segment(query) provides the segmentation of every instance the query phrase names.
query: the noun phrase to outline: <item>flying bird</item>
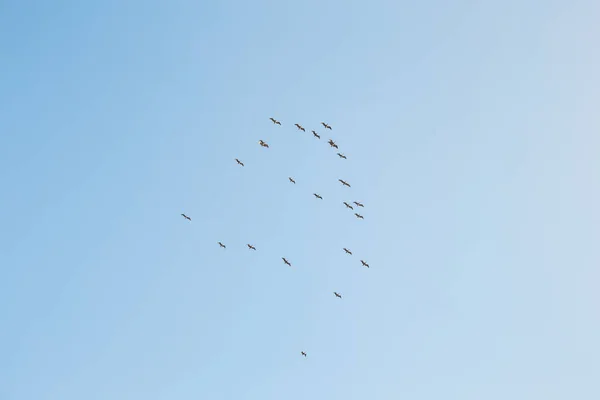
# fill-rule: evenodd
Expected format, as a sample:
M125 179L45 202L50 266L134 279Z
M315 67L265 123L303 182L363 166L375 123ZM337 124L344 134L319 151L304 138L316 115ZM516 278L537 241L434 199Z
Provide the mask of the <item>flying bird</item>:
M363 264L362 265L368 268L370 268L369 265L369 264L362 260L359 261Z
M307 357L307 354L303 351L301 351L301 355L304 355L302 356Z
M291 268L291 264L286 258L282 257L282 259L286 265L290 266Z
M305 132L305 128L304 128L300 125L296 123L295 126L300 130L304 132Z
M312 131L312 132L314 136L315 137L319 139L320 139L320 135L318 133L313 130Z
M342 297L339 293L335 292L334 291L334 295L339 298L343 298Z
M335 148L338 149L338 147L336 143L331 139L329 139L328 144L330 144L330 146Z
M227 247L222 243L219 241L218 243L220 247L225 248Z
M273 118L271 116L270 119L274 124L281 125L281 123Z
M243 162L242 162L238 159L237 158L235 159L237 163L238 164L242 166L244 166Z
M344 155L340 153L337 153L338 156L343 159L347 159L348 158Z
M351 187L350 184L349 184L345 181L341 179L338 179L338 181L342 183L344 186Z
M265 142L263 140L259 140L259 142L258 142L262 147L269 148L269 145Z
M355 213L355 216L360 219L364 219L365 218L361 215L357 213Z
M249 244L247 244L248 248L252 250L255 250L256 252L256 249L253 245Z
M323 199L319 194L313 193L314 196L319 199Z
M349 249L345 248L342 249L347 253L347 254L352 255L352 253Z
M191 221L191 218L188 216L182 213L181 216L182 216L186 219L190 221Z
M353 203L358 206L360 207L364 207L364 205L362 203L355 201Z
M321 122L322 125L327 129L328 129L332 130L331 126L330 126L324 122Z
M295 180L292 178L290 177L288 178L291 183L296 184Z
M353 210L353 207L346 202L343 202L344 205L348 208Z

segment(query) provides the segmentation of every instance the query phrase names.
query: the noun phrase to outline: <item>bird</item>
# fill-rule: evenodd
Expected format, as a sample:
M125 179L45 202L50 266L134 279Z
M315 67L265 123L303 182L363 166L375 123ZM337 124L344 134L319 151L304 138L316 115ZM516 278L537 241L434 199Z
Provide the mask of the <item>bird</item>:
M349 249L345 248L342 249L347 253L347 254L352 255L352 253Z
M328 144L330 144L330 146L335 148L338 149L338 147L336 143L331 139L329 139Z
M327 129L328 129L332 130L331 126L330 126L324 122L321 122L322 125Z
M307 354L303 351L301 351L301 355L304 355L302 356L307 357Z
M350 184L349 184L345 181L341 179L338 179L338 181L342 183L344 186L351 187Z
M282 257L282 259L286 265L290 266L291 268L291 264L286 258Z
M342 297L339 293L335 292L334 291L334 295L339 298L343 298Z
M369 264L362 260L359 261L363 264L362 265L368 268L370 268L369 265Z
M274 124L281 125L281 123L273 118L271 116L270 119Z
M360 207L364 207L364 205L362 203L355 201L353 203L358 206Z
M262 147L269 148L269 145L265 142L263 140L259 140L259 142L258 142Z
M253 245L247 244L248 248L252 250L255 250L256 252L256 249Z
M343 159L347 159L348 158L344 155L340 153L337 153L338 156Z
M320 135L318 133L313 130L312 131L312 132L314 136L315 137L319 139L320 139Z
M313 193L314 196L319 199L323 199L319 194Z
M225 248L227 247L222 243L219 241L218 243L220 247Z
M182 213L181 216L182 216L186 219L190 221L191 221L191 218L186 215Z
M304 128L300 125L296 123L295 125L298 129L303 131L304 132L305 132L305 128Z
M244 166L243 162L242 162L238 159L237 158L235 159L238 164L242 166Z
M292 178L290 177L288 178L291 183L296 184L295 180Z
M354 209L353 207L346 202L343 202L344 205L348 208L352 210Z
M361 215L357 213L355 213L355 216L360 219L364 219L365 218Z

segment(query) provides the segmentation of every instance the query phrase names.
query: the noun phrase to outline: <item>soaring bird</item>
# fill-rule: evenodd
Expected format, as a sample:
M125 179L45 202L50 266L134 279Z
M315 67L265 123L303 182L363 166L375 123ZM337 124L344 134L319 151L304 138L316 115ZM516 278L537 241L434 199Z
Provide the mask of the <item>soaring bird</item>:
M364 219L365 218L361 215L357 213L355 213L355 216L360 219Z
M342 249L347 253L347 254L352 255L352 253L349 249L345 248Z
M337 153L338 156L343 159L347 159L348 158L344 155L340 153Z
M328 144L330 144L330 146L335 148L338 149L338 147L336 143L331 139L329 139Z
M303 351L301 351L301 355L304 355L302 356L307 357L307 354Z
M291 183L296 184L295 180L292 178L290 177L288 178Z
M304 128L300 125L296 123L295 126L300 130L304 132L305 132L305 128Z
M313 193L314 196L319 199L323 199L319 194Z
M343 202L344 205L348 208L353 210L353 207L346 202Z
M341 179L338 179L338 181L342 183L344 186L351 187L350 184L345 181Z
M270 119L274 124L281 125L281 123L273 118L271 116Z
M355 201L353 203L358 206L360 207L364 207L364 205L362 203Z
M290 266L291 268L291 264L286 258L282 257L282 259L286 265Z
M191 221L191 218L186 215L182 213L181 216L182 216L186 219L190 221Z
M334 295L339 298L343 298L342 297L339 293L335 292L334 291Z
M238 164L242 166L244 166L243 162L242 162L238 159L237 158L235 159Z
M247 244L248 248L252 250L255 250L256 252L256 249L253 245Z
M368 268L370 268L369 265L369 264L362 260L359 261L363 264L362 265Z
M318 133L313 130L312 131L312 132L314 136L315 137L319 139L320 139L320 135Z
M263 140L259 140L259 142L258 142L262 147L269 148L269 145L265 142Z
M324 122L321 122L322 125L327 129L328 129L332 130L331 126L330 126Z
M219 241L218 243L220 247L225 248L227 247L222 243Z

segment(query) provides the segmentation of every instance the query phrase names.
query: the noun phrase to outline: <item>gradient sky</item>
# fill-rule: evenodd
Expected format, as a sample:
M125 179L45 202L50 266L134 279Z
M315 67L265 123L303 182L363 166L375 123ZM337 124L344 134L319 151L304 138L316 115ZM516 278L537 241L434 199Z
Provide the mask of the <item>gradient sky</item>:
M600 3L596 1L395 1L313 0L295 1L6 1L0 1L0 390L1 400L344 399L479 400L598 399L600 370L599 268L600 262L600 78ZM365 220L357 220L341 201L363 201ZM333 137L349 159L340 160L324 141ZM313 128L324 136L320 142L308 132ZM305 134L292 127L297 121L308 129ZM325 132L319 122L330 122L334 130ZM343 188L336 179L347 179L353 187ZM259 138L270 143L269 150L258 147ZM282 127L271 125L270 115L282 121ZM280 259L285 255L294 265L288 269Z

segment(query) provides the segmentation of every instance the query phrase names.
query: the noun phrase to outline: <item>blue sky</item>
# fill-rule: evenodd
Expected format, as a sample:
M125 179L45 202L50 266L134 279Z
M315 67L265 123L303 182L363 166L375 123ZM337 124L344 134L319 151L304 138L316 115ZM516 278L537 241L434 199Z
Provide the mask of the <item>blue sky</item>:
M598 52L600 4L594 1L388 1L221 1L95 1L0 1L0 399L84 399L415 399L599 399L600 337L598 278L600 226L599 146L600 62ZM363 201L365 220L356 220L341 201ZM333 137L349 159L341 161L323 140ZM333 125L330 133L318 126L322 120ZM308 133L312 128L323 134L321 142ZM304 134L292 127L297 121L308 129ZM259 138L270 143L269 150L258 147ZM351 188L340 187L338 178L349 180ZM281 127L270 124L270 115L283 122ZM288 269L279 258L285 256L294 264Z

